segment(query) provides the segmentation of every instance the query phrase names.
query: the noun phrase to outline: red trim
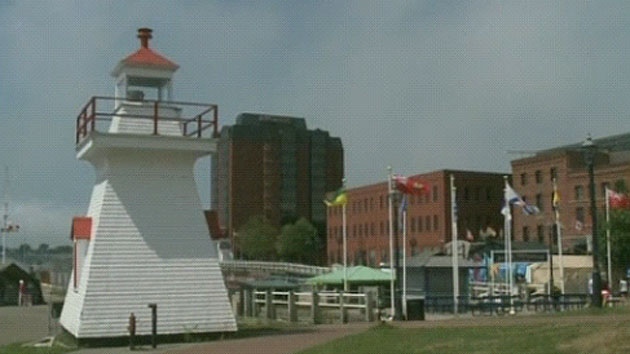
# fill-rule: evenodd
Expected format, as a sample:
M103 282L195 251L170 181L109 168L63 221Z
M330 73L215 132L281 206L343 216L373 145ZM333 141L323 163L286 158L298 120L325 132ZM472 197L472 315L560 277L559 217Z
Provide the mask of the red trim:
M76 289L78 286L78 273L77 254L77 243L76 238L73 243L73 276L74 288Z
M72 227L71 236L74 241L81 239L89 240L91 239L92 219L91 217L74 217L72 221Z

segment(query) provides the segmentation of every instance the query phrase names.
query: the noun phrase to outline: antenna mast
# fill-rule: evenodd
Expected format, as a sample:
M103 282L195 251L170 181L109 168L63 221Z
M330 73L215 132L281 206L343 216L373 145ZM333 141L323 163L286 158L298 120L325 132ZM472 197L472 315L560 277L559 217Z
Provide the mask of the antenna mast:
M0 228L0 232L2 235L2 264L6 264L6 234L10 232L17 232L19 229L19 225L14 225L8 222L9 212L9 199L8 195L9 187L9 179L8 166L5 165L5 176L4 191L3 195L4 199L4 210L2 227Z
M9 181L8 172L8 166L5 165L5 179L3 195L4 207L3 222L2 227L0 231L2 234L2 264L5 265L6 255L6 234L8 231L8 185Z

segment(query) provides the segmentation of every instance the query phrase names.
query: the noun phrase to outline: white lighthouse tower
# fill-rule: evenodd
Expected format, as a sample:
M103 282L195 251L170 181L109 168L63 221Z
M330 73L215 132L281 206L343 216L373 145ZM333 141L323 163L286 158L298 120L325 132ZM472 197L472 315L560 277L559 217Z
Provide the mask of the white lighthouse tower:
M133 313L137 320L137 335L150 335L152 330L150 303L157 305L157 335L236 331L236 324L218 262L216 250L211 241L194 179L194 164L198 158L216 153L217 105L172 102L172 77L178 65L149 48L152 30L143 28L138 31L142 47L119 63L112 73L116 80L115 97L93 97L77 117L76 130L77 158L91 163L97 172L87 215L73 219L74 266L60 320L62 327L77 339L109 338L126 336L129 317Z

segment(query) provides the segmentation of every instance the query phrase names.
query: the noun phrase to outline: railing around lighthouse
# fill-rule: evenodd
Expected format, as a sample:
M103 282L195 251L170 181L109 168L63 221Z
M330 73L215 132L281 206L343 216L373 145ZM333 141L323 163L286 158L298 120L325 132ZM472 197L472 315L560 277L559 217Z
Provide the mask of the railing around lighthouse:
M108 127L100 122L111 122L114 117L123 117L127 119L134 119L151 120L153 125L152 134L159 135L158 128L161 122L171 122L179 123L183 137L204 138L204 132L211 128L211 137L218 137L218 106L213 104L173 101L145 100L130 100L125 98L115 97L94 96L83 107L76 120L76 144L80 144L92 131L107 131ZM113 108L108 111L98 111L102 107L106 107L110 102L113 106L117 102L130 102L153 106L151 115L125 113ZM171 109L175 108L180 109L183 113L181 117L169 117L160 114L162 107Z

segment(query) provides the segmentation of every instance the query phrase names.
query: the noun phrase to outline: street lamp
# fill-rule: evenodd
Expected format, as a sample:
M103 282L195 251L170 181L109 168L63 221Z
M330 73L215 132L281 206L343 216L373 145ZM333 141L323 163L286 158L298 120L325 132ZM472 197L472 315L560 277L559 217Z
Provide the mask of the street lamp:
M401 294L400 293L400 286L402 278L400 263L399 229L398 225L401 217L398 212L400 201L400 193L394 190L391 195L393 206L394 221L393 225L394 247L394 252L393 256L394 258L395 280L396 278L394 293L394 304L395 302L393 320L399 321L403 319Z
M595 191L594 172L594 161L596 150L597 148L589 134L583 143L582 148L584 152L585 161L588 169L590 198L590 203L592 226L592 259L593 263L592 278L592 306L600 308L602 307L601 282L601 277L598 256L599 251L598 242L597 212Z

